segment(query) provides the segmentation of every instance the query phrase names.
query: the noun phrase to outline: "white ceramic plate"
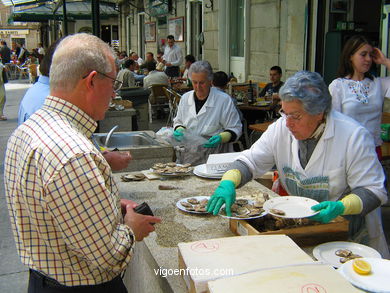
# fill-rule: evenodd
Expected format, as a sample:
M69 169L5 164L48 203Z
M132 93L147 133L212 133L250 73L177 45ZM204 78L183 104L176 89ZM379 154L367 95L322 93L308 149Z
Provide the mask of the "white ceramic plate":
M383 259L379 258L362 258L366 261L371 264L371 273L367 275L360 275L354 271L352 265L353 261L349 261L342 265L338 271L342 275L351 283L355 286L364 290L372 292L383 293L390 293L390 260Z
M194 196L192 197L184 198L179 200L176 204L176 207L182 211L189 213L198 214L209 214L206 212L189 211L180 203L183 202L187 202L187 200L191 198L195 198L199 201L203 200L204 199L210 199L210 197L208 196Z
M268 213L265 211L260 214L261 215L256 216L243 218L239 217L232 216L230 217L221 213L225 211L225 205L223 205L218 215L224 218L240 220L246 220L259 218L264 216ZM252 204L255 202L252 200L248 200L249 205L250 204Z
M273 198L265 202L263 208L269 213L275 216L283 218L303 218L312 216L320 212L311 211L311 206L318 204L318 202L312 199L304 197L294 196L281 196L279 197ZM284 211L286 215L278 215L269 211L272 209L276 209Z
M206 164L202 164L195 167L194 168L193 173L198 176L200 177L212 179L221 179L224 173L225 172L217 173L208 173L206 168Z
M357 243L351 242L338 241L330 242L321 244L317 246L313 250L313 255L316 259L320 261L331 265L337 268L343 265L340 261L341 257L337 256L335 252L340 249L346 249L350 250L354 254L359 255L363 257L376 258L381 258L380 253L374 249L368 246Z

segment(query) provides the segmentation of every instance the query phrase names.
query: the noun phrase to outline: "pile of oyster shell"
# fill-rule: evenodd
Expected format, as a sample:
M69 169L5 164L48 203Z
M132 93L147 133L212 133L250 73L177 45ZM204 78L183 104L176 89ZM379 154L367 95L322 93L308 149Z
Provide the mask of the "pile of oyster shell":
M164 175L165 174L171 175L175 174L178 175L182 174L184 175L190 173L193 169L190 164L178 165L173 162L169 162L171 163L157 163L152 166L153 172L155 173Z
M358 258L362 258L363 257L357 254L351 253L353 252L347 249L340 249L336 251L335 250L335 254L340 257L339 261L342 263L344 263L350 260Z
M201 213L207 213L207 212L206 208L208 203L208 199L206 198L199 200L195 198L191 198L184 200L180 201L180 204L188 211L193 211Z
M263 206L264 202L262 201L255 201L251 202L246 199L237 199L233 204L231 207L231 213L232 217L243 218L243 219L248 218L259 216L264 212ZM221 215L226 215L226 212L224 207L221 211Z

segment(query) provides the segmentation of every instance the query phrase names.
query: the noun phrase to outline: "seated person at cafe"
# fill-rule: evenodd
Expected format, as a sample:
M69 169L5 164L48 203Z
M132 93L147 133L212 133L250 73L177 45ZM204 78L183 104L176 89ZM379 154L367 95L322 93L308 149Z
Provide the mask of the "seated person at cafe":
M234 142L242 135L242 124L238 113L229 95L220 91L212 86L213 72L210 64L206 61L197 61L190 66L189 75L192 81L194 90L188 92L183 95L180 101L177 114L174 120L174 138L178 141L183 142L184 147L177 151L178 163L190 163L194 165L202 164L206 162L209 154L232 152L233 148L232 142Z
M228 75L224 72L222 71L218 71L213 74L213 78L212 85L216 88L224 92L226 92L226 91L229 81Z
M231 215L231 205L235 202L236 188L241 187L254 178L258 178L268 171L276 164L280 182L289 195L315 199L319 204L311 206L311 210L320 212L308 219L326 224L339 216L349 219L349 240L370 246L379 251L384 258L389 258L389 252L382 226L380 206L387 202L387 193L384 185L385 175L376 154L374 143L368 131L356 121L345 115L332 109L332 99L327 86L320 75L314 72L302 71L289 78L280 90L282 109L282 117L272 124L267 129L250 149L242 153L223 176L219 186L209 201L207 211L216 215L224 203L227 215Z
M154 54L151 52L147 52L146 54L146 58L145 62L141 65L140 64L140 69L143 70L143 69L147 69L148 62L149 63L155 63L153 64L157 65L157 61L154 58Z
M117 80L122 83L122 88L134 87L135 85L136 80L134 75L132 69L134 70L135 64L134 60L131 59L127 59L123 64L124 68L119 71L117 75ZM118 83L116 80L115 84L116 88Z
M228 76L225 72L221 71L220 71L213 73L213 78L212 85L217 89L225 93L228 86L229 80ZM229 95L231 98L239 114L241 122L243 119L243 114L237 107L237 100Z
M274 66L270 68L269 77L270 75L270 80L271 82L266 85L261 92L260 91L259 97L265 97L272 98L270 97L277 98L279 101L279 97L277 94L284 83L284 82L281 81L282 73L282 69L278 66Z
M192 55L186 55L185 58L185 69L183 73L182 77L178 78L181 80L188 80L188 71L191 65L195 62L196 62L195 57Z
M145 89L155 84L163 84L167 86L169 85L169 82L168 77L164 72L158 71L156 69L156 64L151 62L146 64L147 65L146 69L148 70L149 74L144 78L143 82L143 86Z
M130 55L130 58L136 62L136 68L138 71L140 64L141 66L144 62L142 58L140 58L136 52L132 52Z
M161 71L163 71L165 66L164 62L163 61L163 54L162 52L158 52L156 57L157 61L156 70Z

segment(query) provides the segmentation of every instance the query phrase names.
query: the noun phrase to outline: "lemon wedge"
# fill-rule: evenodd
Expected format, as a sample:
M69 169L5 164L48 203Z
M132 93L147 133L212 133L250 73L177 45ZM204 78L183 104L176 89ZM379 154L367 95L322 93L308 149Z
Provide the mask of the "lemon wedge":
M365 275L369 274L371 271L371 266L367 261L360 259L357 259L353 260L352 266L355 272L359 273L357 274Z

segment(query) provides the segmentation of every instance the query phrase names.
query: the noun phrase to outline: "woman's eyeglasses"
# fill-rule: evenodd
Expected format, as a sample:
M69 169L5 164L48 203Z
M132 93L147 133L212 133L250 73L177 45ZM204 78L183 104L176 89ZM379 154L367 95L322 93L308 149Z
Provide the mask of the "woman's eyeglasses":
M303 115L299 113L287 114L285 113L283 109L280 109L278 113L279 113L279 115L286 118L287 119L285 120L290 119L294 121L298 121L301 120Z

